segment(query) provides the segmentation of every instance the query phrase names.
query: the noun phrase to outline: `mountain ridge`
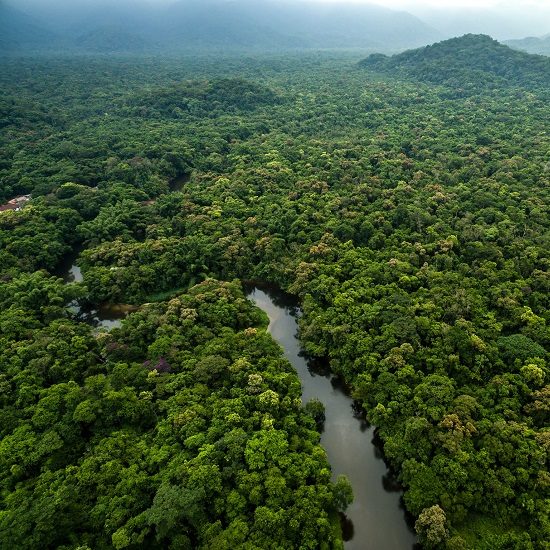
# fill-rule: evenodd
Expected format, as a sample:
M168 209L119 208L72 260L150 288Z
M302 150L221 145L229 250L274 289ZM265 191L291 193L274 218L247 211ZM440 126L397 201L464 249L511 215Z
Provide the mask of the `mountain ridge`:
M359 62L359 66L379 72L388 73L434 84L441 84L455 87L502 86L518 85L530 89L550 86L550 59L543 56L531 54L515 50L485 35L468 34L463 36L450 39L427 46L403 52L390 57L382 54L373 54Z
M35 20L31 26L29 17L4 2L0 6L10 10L11 34L2 33L3 40L18 50L34 50L47 51L58 50L94 53L120 51L141 53L145 51L162 52L189 50L225 50L236 51L359 48L374 50L397 51L426 44L442 38L437 31L409 13L370 5L332 4L315 5L304 3L241 0L200 2L183 0L168 6L148 11L133 11L125 5L78 10L61 15L50 15L49 20ZM16 37L29 37L21 42ZM120 29L118 34L111 29Z
M539 37L531 36L522 39L508 40L503 43L514 49L524 51L528 53L550 56L550 34Z
M38 47L43 44L50 43L58 40L59 38L55 33L43 27L36 19L0 0L0 47L3 51L14 52L24 51Z

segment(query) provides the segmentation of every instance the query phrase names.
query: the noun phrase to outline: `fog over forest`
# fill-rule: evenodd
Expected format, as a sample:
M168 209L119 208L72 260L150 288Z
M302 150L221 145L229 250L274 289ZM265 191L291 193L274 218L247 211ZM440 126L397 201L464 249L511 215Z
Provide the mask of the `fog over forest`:
M282 51L308 49L361 49L373 51L396 52L468 33L487 34L500 40L522 39L528 36L544 36L550 32L550 4L536 0L528 0L524 2L452 0L445 2L398 0L380 0L368 3L356 0L178 0L121 1L106 0L2 0L0 4L0 52L39 51L74 51L86 53L161 53L194 50Z

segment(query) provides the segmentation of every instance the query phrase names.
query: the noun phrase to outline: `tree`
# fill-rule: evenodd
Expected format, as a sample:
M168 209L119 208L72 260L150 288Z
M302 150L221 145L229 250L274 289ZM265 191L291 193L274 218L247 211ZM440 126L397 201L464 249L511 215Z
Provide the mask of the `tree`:
M415 524L415 529L421 542L425 544L427 548L434 548L447 539L449 534L446 524L446 514L439 505L435 505L423 510L420 514Z

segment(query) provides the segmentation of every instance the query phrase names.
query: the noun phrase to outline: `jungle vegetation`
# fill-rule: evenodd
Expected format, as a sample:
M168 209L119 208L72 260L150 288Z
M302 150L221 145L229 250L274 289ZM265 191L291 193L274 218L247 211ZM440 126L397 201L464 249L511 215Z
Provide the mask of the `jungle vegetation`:
M266 318L244 298L239 279L258 279L276 284L301 300L300 339L309 355L328 358L332 370L343 377L379 432L385 456L403 484L405 506L416 518L419 537L426 548L545 550L550 539L548 455L550 451L549 274L550 95L547 78L550 60L507 49L487 38L469 36L431 49L363 62L354 54L318 54L256 58L106 59L4 59L0 73L0 193L3 202L19 194L32 193L32 201L20 211L0 212L0 399L2 403L0 454L0 546L22 548L341 548L337 515L352 499L345 478L333 483L314 419L300 403L300 381L265 330ZM72 300L140 304L119 329L100 333L71 317ZM61 262L73 254L83 271L84 282L64 286L58 275ZM479 80L479 72L494 73L495 79Z

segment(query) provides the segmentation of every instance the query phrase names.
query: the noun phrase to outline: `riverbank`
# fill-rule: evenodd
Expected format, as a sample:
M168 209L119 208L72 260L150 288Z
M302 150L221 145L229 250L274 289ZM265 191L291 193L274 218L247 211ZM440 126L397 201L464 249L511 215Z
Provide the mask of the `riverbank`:
M267 330L283 349L285 356L295 368L302 383L302 400L304 404L313 399L318 399L323 403L325 410L324 428L321 435L321 445L325 450L332 468L334 478L344 473L351 482L354 493L354 501L347 510L342 522L346 550L405 550L415 548L416 538L401 503L401 491L398 485L391 482L389 473L376 442L374 427L369 425L357 410L343 383L326 368L307 360L303 353L297 336L298 328L296 320L300 313L297 301L286 293L264 285L260 288L250 284L245 287L248 298L267 314L270 322Z

